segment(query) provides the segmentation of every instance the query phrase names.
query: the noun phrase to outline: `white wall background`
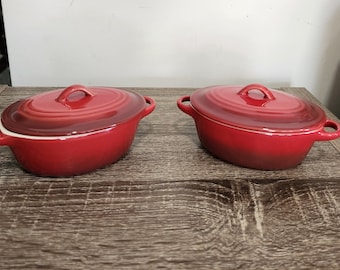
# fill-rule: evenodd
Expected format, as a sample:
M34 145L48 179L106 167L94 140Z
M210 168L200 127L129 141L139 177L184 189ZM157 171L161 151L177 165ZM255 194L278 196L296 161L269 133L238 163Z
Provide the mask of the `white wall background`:
M90 85L158 87L201 87L219 84L242 84L258 82L271 87L280 86L304 86L325 103L329 98L336 71L340 61L340 0L334 0L199 0L2 0L2 1L12 81L13 86L65 86L75 83Z

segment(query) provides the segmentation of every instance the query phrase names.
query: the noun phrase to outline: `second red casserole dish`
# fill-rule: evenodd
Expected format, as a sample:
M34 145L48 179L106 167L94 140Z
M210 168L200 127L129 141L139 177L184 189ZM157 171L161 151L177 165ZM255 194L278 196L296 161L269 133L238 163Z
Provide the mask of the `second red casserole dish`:
M332 140L340 137L340 124L327 118L323 110L315 104L278 90L269 89L262 85L252 84L244 87L238 86L214 86L197 90L190 96L184 96L178 99L177 104L180 109L195 120L196 128L202 145L211 153L221 159L240 166L265 170L276 170L285 169L297 166L306 156L315 141L323 141ZM326 131L325 127L331 127L333 131Z

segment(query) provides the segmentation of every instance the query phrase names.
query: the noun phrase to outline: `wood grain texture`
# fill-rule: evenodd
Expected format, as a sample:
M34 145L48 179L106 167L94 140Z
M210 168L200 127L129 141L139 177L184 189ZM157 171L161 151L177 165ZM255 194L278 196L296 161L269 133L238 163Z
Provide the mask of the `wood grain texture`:
M302 164L296 168L280 171L261 171L241 168L216 159L201 148L192 119L176 108L177 97L191 93L194 89L150 89L131 89L156 99L157 105L156 111L141 121L133 144L128 154L116 163L88 174L67 178L51 178L37 177L21 170L7 146L0 149L0 269L168 269L340 269L340 167L338 141L316 143ZM17 99L50 89L8 88L0 94L0 106L1 110ZM285 91L314 100L301 88L284 88Z

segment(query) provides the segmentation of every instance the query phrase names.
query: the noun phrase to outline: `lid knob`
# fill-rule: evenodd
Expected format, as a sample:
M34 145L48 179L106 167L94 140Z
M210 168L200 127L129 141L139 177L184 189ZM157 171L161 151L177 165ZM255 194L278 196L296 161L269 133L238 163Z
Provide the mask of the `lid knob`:
M248 105L259 106L265 106L263 105L270 101L275 100L275 96L273 94L269 89L262 85L258 84L250 84L241 89L237 94L240 95L243 100L245 100ZM259 99L258 98L254 98L249 95L249 92L253 90L257 90L260 91L263 95L263 97Z
M69 97L74 93L79 91L84 93L85 95L84 99L85 98L94 96L94 92L93 94L88 88L84 86L79 84L74 84L76 85L72 85L64 89L56 99L56 101L66 106L69 106Z

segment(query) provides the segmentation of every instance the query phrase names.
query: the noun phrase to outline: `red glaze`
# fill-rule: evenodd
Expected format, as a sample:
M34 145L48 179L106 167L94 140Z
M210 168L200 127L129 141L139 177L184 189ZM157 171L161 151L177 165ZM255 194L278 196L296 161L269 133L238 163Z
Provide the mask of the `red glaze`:
M322 123L314 124L314 130L290 132L288 126L286 131L281 129L273 132L255 129L253 130L220 122L210 118L200 112L192 106L191 96L185 96L178 99L177 104L181 110L192 117L195 121L196 127L202 146L207 149L210 153L221 159L240 166L265 170L279 170L294 167L301 163L309 151L315 141L323 141L335 139L340 137L340 125L334 121L324 119ZM326 127L331 127L336 131L332 132L328 132L323 129ZM271 99L272 97L265 98Z
M39 94L16 102L7 107L2 113L1 118L3 125L6 129L16 133L37 136L60 136L80 134L91 132L111 127L117 124L127 121L131 118L140 113L145 109L145 98L138 94L133 92L113 88L97 87L88 88L81 85L72 85L64 89L60 89L44 92Z
M321 108L314 104L278 90L269 90L264 86L256 84L252 84L245 87L235 86L216 86L200 89L196 91L191 95L190 100L193 107L202 114L215 121L230 125L248 129L249 130L280 132L285 132L290 131L294 132L301 131L308 132L322 126L324 121L326 120L325 115Z
M113 125L110 127L91 132L74 135L56 136L38 136L24 135L9 131L1 125L0 128L0 145L5 145L10 147L17 160L26 171L42 176L50 176L54 177L69 176L86 173L113 163L119 159L127 153L132 143L140 120L152 112L155 107L155 103L150 97L143 97L145 101L145 108L127 121Z
M10 147L17 160L26 171L42 176L70 176L85 173L103 167L116 161L126 153L130 147L133 140L137 125L137 119L133 121L124 123L118 126L91 134L80 136L70 136L64 139L45 140L10 137L2 134L0 141L0 145L4 143Z

